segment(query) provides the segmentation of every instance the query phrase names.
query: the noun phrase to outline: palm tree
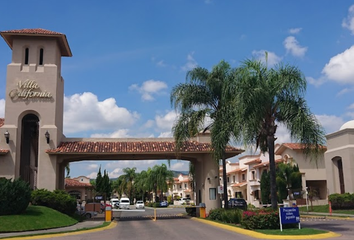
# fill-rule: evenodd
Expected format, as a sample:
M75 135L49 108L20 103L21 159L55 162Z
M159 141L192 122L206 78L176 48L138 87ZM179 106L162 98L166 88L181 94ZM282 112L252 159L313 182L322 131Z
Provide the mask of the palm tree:
M227 189L226 164L225 149L231 137L232 129L229 123L230 105L224 95L224 89L228 79L233 76L230 65L224 61L219 62L210 72L206 69L201 67L197 67L187 73L186 78L186 83L181 83L174 87L171 93L171 104L180 111L179 117L173 128L173 132L176 143L176 150L179 151L185 141L189 138L194 136L202 130L206 131L210 130L212 146L214 156L218 164L220 159L222 159L223 169L224 199L226 209L228 200ZM206 120L212 120L205 128Z
M123 178L126 184L127 190L129 193L129 197L131 202L131 204L133 199L131 199L133 195L134 187L134 181L136 177L136 167L131 168L127 167L129 168L124 168L123 171L124 174L123 175L124 177Z
M142 171L136 175L136 179L134 183L135 188L139 195L141 194L142 199L145 203L145 195L148 190L149 190L148 183L148 175L147 171L144 170Z
M164 164L160 165L162 166L156 165L154 166L152 170L153 173L152 176L155 188L155 196L157 196L157 191L160 190L160 194L159 198L161 202L163 199L163 193L167 191L168 189L168 182L173 182L173 175L172 171L168 170L167 166Z
M306 91L306 79L300 70L296 67L288 65L280 64L274 68L268 69L266 64L256 60L247 60L234 72L234 76L229 84L225 94L233 100L234 108L234 116L232 119L235 127L234 132L236 135L241 134L243 140L246 145L256 144L256 148L260 147L260 151L269 153L271 196L272 209L277 209L276 173L275 168L274 143L276 139L275 134L279 123L283 124L290 132L292 139L298 140L303 146L304 153L311 156L311 160L317 161L319 155L323 150L322 144L325 142L324 133L315 116L310 111L303 96Z

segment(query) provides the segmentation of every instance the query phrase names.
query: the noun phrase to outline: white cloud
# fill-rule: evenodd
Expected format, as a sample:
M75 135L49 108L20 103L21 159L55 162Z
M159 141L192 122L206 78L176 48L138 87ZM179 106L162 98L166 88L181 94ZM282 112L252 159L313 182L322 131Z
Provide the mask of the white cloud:
M353 5L349 7L347 19L346 17L342 22L342 27L346 28L350 30L352 35L354 35L354 5Z
M156 127L161 131L169 131L171 132L172 127L175 122L177 118L177 113L173 110L168 112L164 115L158 115L155 117Z
M5 112L5 99L0 99L0 117L3 118L4 118Z
M90 92L86 92L82 94L75 94L69 97L65 96L64 99L64 133L72 133L93 130L101 130L126 128L132 126L140 116L135 112L131 112L125 108L119 107L116 103L115 99L109 98L103 101L98 101L97 96Z
M277 138L276 143L280 143L279 144L292 142L291 137L289 131L283 124L277 123L278 125L277 130L275 136Z
M348 49L343 52L331 58L330 60L325 66L322 71L322 73L326 75L329 79L340 83L345 83L354 84L354 45Z
M345 88L343 89L335 95L340 96L351 92L354 91L354 88Z
M176 163L172 164L171 165L171 170L180 171L188 171L189 169L189 162L187 161L176 161Z
M306 77L307 82L308 82L313 85L317 87L318 87L327 81L327 79L325 77L321 76L320 78L316 79L312 77Z
M129 130L130 129L120 129L116 131L111 133L103 134L92 134L91 137L94 138L127 138L132 137L128 134Z
M292 34L297 34L303 29L301 28L291 28L290 30L289 28L289 33Z
M99 165L97 164L88 164L85 168L88 170L97 170L98 173Z
M97 177L97 172L92 172L89 174L85 176L91 179L96 179Z
M116 168L111 171L108 171L108 174L109 178L118 178L121 174L122 176L123 172L121 168Z
M159 134L158 138L169 138L173 137L173 135L171 131L167 132L164 132L160 133L160 136Z
M350 109L354 109L354 103L352 104L347 108Z
M129 87L130 90L137 90L141 95L142 100L145 101L153 101L154 99L153 95L157 95L164 94L163 90L168 88L166 83L162 81L152 80L146 80L141 86L141 88L138 84L134 84Z
M268 54L268 66L271 67L275 65L280 62L282 58L278 56L273 52L272 52L265 50L254 51L256 50L252 51L252 55L256 57L255 58L265 63L265 52L269 53Z
M316 115L316 117L321 124L322 126L325 130L326 134L335 132L339 130L340 128L344 123L343 119L339 117L332 115Z
M181 70L184 71L188 71L193 69L197 67L198 65L196 61L193 56L194 54L194 52L193 52L187 55L187 63L181 67Z
M160 61L155 64L160 67L166 67L167 66L164 62L163 60Z
M285 49L293 55L297 57L303 57L305 54L307 50L307 47L304 47L300 46L298 42L294 36L290 36L286 38L283 43L285 48Z

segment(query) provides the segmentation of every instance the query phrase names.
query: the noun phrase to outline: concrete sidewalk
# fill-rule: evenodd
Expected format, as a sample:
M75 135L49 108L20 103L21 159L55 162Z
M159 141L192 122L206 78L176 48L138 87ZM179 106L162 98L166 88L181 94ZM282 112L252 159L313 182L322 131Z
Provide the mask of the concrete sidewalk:
M26 231L22 232L18 232L0 233L0 238L14 237L19 236L33 235L42 234L56 233L72 231L83 229L96 227L102 225L104 222L104 218L95 218L80 222L74 225L66 227L49 229L43 230Z
M300 212L300 216L303 217L319 217L334 218L338 218L339 217L344 219L342 220L347 219L354 220L354 215L352 214L333 213L329 214L331 213L312 212Z

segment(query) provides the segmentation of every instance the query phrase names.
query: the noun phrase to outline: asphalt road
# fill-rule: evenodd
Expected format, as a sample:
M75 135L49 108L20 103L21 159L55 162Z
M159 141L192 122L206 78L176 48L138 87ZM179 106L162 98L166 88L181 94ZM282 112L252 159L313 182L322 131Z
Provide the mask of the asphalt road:
M225 229L213 226L188 218L180 216L186 211L183 209L172 209L170 208L156 209L156 222L154 219L154 209L148 208L144 210L140 210L114 211L113 216L117 221L115 227L99 231L93 231L84 233L70 234L64 234L53 238L59 240L95 240L99 239L110 240L142 239L165 240L187 240L191 239L216 240L232 239L243 240L250 240L255 238ZM342 234L340 237L330 238L334 240L345 240L354 239L354 221L319 219L306 220L301 222L302 227L323 229ZM40 236L42 237L34 237L31 239L54 239L51 237Z

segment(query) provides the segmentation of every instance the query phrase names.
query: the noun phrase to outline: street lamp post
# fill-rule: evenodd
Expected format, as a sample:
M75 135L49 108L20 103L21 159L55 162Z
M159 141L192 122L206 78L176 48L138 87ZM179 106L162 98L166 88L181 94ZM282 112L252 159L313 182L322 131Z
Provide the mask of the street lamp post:
M309 212L308 207L308 187L306 187L306 202L307 210L307 214Z

